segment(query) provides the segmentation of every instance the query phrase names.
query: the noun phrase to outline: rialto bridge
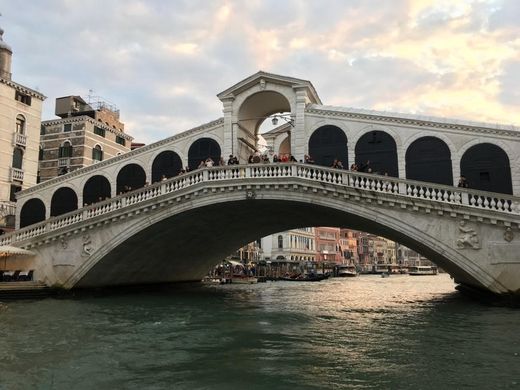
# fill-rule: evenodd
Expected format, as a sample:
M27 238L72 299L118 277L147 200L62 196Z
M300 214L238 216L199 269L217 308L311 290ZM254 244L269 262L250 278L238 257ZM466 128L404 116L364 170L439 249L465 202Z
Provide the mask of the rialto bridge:
M195 280L200 279L209 268L241 245L268 234L292 228L311 226L340 226L373 233L392 239L420 252L449 272L457 282L501 294L520 293L520 142L520 130L514 127L324 106L309 81L259 72L217 95L223 104L224 117L166 139L39 184L18 194L17 231L1 237L0 244L18 246L36 252L36 257L20 260L20 266L35 269L35 278L48 284L68 288ZM268 163L246 164L248 156L258 149L260 124L272 115L283 120L283 125L263 135L272 154L292 155L300 162L309 154L316 163ZM241 164L195 169L200 161L210 157L215 161L237 154ZM374 174L328 168L334 159L342 160L344 166L369 164ZM470 188L454 187L460 175L467 176ZM192 168L191 172L179 174L184 165Z

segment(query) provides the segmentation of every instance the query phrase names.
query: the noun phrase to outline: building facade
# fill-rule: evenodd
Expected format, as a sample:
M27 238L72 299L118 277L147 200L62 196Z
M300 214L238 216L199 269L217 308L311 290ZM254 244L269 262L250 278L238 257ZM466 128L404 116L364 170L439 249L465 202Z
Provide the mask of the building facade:
M340 228L330 227L315 227L316 251L316 261L320 262L337 263L342 263L343 257L339 244L340 232Z
M1 232L14 228L14 220L16 212L16 199L15 195L18 191L34 186L37 182L40 129L42 106L45 96L38 92L13 81L11 71L12 50L3 40L3 31L0 27L0 228Z
M42 121L41 130L40 159L39 168L39 180L44 181L95 163L130 151L133 138L124 132L124 125L120 120L119 110L113 104L96 97L90 97L88 103L79 96L67 96L56 99L55 113L60 119Z
M275 234L262 238L261 242L262 258L269 260L307 261L315 261L315 229L311 227L307 228L293 229Z

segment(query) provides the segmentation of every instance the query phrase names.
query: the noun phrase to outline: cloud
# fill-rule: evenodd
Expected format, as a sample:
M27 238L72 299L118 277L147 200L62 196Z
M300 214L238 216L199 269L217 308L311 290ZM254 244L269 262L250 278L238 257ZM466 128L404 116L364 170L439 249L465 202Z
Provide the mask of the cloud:
M128 0L124 2L93 0L79 6L74 0L22 1L4 4L2 23L4 39L13 49L13 79L30 87L36 87L49 98L44 105L43 119L53 118L55 97L73 94L87 95L89 89L117 104L127 131L140 141L151 142L222 116L222 107L215 95L260 69L312 81L325 104L390 109L398 111L460 116L475 120L490 119L496 121L519 122L518 110L510 110L518 101L513 85L520 42L518 38L519 2L490 0L460 2L424 0L383 2L374 0L328 0L324 2L290 0L281 2L273 0L252 0L246 3L236 0L179 0L172 2L153 0Z

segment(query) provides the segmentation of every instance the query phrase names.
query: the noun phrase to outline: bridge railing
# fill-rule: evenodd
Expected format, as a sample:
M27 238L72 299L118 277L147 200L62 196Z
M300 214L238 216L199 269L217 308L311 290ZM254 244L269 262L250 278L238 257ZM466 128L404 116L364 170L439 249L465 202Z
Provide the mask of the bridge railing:
M491 210L508 214L520 215L520 198L508 195L435 184L351 171L335 169L299 163L260 164L223 166L201 169L150 185L83 208L18 230L0 237L0 245L6 245L25 240L102 215L164 195L173 193L203 182L214 182L230 180L273 179L301 178L313 183L328 184L353 188L364 191L393 194L408 198L422 199L430 201L468 206L472 208Z

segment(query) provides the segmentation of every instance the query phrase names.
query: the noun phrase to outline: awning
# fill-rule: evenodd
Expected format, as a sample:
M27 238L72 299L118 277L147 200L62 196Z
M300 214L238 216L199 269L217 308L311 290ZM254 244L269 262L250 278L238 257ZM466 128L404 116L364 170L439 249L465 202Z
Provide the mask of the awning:
M20 256L24 257L35 256L35 253L31 251L16 247L7 245L2 245L4 246L0 246L0 257Z

